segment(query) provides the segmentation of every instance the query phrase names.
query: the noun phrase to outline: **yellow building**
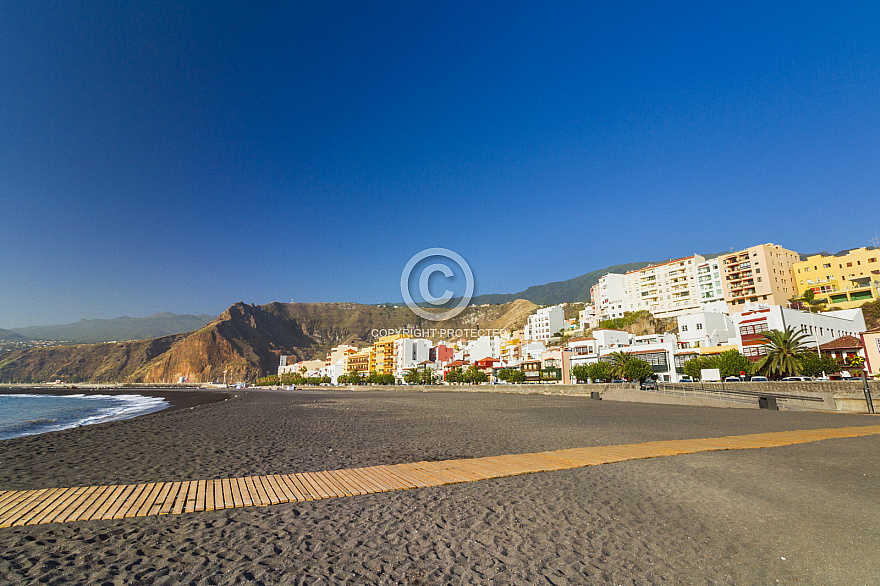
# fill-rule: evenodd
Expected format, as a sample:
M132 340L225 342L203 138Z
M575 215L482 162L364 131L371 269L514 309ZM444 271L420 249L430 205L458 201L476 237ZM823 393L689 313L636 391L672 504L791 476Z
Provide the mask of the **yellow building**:
M367 347L352 354L348 354L347 367L346 373L353 370L364 376L368 376L375 368L375 355L373 347Z
M374 365L373 369L379 374L395 374L395 363L396 355L394 342L399 339L411 337L403 334L395 334L381 337L374 343L372 347L374 354Z
M848 309L857 307L866 302L875 300L879 297L880 275L880 252L875 248L867 248L861 247L840 255L814 255L801 262L795 263L792 268L798 295L802 296L807 289L812 289L817 299L825 301L829 307Z
M799 254L776 245L769 243L748 248L737 252L719 256L719 265L723 272L723 292L730 314L744 312L746 303L762 303L770 305L787 305L789 299L797 294L791 267L800 260Z

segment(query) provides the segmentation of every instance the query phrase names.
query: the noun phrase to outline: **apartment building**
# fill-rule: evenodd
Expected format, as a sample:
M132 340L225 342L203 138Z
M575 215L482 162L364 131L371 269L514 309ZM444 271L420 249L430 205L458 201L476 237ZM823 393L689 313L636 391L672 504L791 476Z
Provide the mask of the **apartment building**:
M381 337L373 344L374 354L374 370L379 374L395 374L395 342L401 339L411 337L403 334L395 334Z
M394 367L394 374L396 378L402 379L407 370L417 368L420 363L429 361L432 344L431 340L426 339L406 338L399 338L394 341L395 354Z
M724 295L724 289L720 263L718 258L703 261L696 266L697 284L699 291L699 302L700 306L703 311L710 311L727 312L727 306Z
M597 328L599 324L599 317L597 313L596 306L593 302L585 306L579 313L580 330L593 329Z
M864 303L880 298L880 251L874 247L867 248L862 247L837 255L813 255L802 261L793 264L792 271L798 296L802 296L807 290L812 289L817 299L825 301L829 307L847 309L857 307Z
M533 314L528 317L527 323L524 329L524 336L526 340L533 340L544 341L548 340L557 332L563 329L565 324L564 311L561 305L556 305L539 309Z
M626 295L626 286L627 276L622 274L609 273L602 276L595 286L591 288L591 297L599 321L623 317L624 313L631 310Z
M777 305L760 305L743 312L731 315L738 344L743 354L756 362L765 353L763 333L773 329L783 331L788 327L807 336L805 341L814 347L830 342L844 336L858 337L865 332L865 321L861 309L853 309L814 314Z
M341 360L343 360L343 366L346 365L348 356L357 352L357 348L346 344L342 344L334 347L328 352L325 358L325 366L336 365Z
M368 376L375 368L375 352L373 346L369 346L353 354L348 354L348 371L356 371L363 376Z
M699 290L697 284L696 267L706 261L702 255L694 255L690 257L680 258L626 273L625 296L629 311L647 310L656 317L661 318L676 317L700 308Z
M735 340L734 328L730 316L725 313L700 310L677 317L679 349L693 348L714 347L727 344L729 340Z
M771 305L788 305L789 299L797 294L792 271L793 265L801 260L797 253L774 244L770 243L751 247L743 250L718 257L724 280L724 296L730 315L743 311L748 303L759 303Z

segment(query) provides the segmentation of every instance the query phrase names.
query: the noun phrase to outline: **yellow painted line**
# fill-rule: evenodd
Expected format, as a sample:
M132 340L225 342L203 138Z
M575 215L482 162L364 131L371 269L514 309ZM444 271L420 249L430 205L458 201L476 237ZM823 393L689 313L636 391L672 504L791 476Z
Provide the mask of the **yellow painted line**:
M826 440L880 435L880 425L871 425L705 438L657 441L613 446L594 446L524 454L511 454L468 459L383 465L341 470L221 479L26 490L0 490L0 527L183 513L341 497L453 484L531 473L578 468L615 462L714 451L776 447Z

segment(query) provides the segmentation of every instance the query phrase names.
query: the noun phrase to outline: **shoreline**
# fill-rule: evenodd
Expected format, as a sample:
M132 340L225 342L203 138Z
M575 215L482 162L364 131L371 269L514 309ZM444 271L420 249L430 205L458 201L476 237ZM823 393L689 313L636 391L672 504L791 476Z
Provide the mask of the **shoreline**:
M101 583L105 582L202 583L212 576L222 582L303 583L557 583L678 583L755 584L760 583L839 584L870 583L880 557L873 545L880 534L880 484L874 464L880 451L880 435L769 448L714 451L499 478L477 482L321 500L162 516L15 527L0 530L0 573L14 583ZM246 389L207 408L165 410L141 417L0 442L0 490L190 481L345 469L679 439L876 424L876 417L852 414L845 422L835 413L725 409L595 401L581 397L539 394L321 390L267 391Z
M169 404L167 408L114 421L123 421L158 413L168 413L197 406L223 401L234 395L227 390L186 389L174 390L157 387L135 387L131 388L115 387L106 388L89 386L76 388L23 387L19 388L0 387L0 395L12 395L17 394L61 396L78 395L138 395L165 399Z

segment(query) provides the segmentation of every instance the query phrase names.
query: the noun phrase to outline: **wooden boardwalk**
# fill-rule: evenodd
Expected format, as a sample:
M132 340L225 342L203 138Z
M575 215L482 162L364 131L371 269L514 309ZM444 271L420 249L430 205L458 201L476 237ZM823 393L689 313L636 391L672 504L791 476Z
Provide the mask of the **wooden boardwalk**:
M261 506L438 486L532 473L576 468L630 460L731 449L751 449L783 446L836 438L847 438L880 434L880 425L804 430L685 440L658 441L634 444L567 449L535 453L493 456L478 458L377 466L340 470L205 480L9 491L0 491L0 527L188 513L251 506Z

